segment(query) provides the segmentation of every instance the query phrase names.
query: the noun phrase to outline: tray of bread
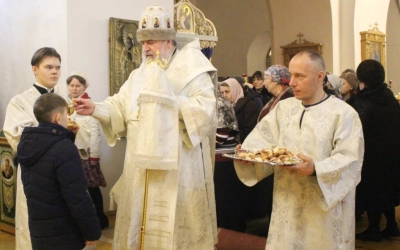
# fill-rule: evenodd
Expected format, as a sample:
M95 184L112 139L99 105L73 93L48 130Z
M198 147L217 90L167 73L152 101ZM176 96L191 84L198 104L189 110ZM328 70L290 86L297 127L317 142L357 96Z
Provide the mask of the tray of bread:
M223 154L222 156L234 159L243 160L253 162L262 163L266 163L272 165L294 165L302 162L302 160L296 156L296 155L286 148L282 147L274 147L270 148L263 149L259 151L251 151L242 149L238 150L233 154Z

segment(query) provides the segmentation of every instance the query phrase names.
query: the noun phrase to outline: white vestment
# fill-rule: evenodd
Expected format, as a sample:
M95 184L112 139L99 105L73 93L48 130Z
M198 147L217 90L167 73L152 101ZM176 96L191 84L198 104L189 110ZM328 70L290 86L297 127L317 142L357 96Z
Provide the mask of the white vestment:
M33 86L21 94L14 96L10 101L7 107L3 130L7 140L14 152L16 152L17 148L23 129L26 127L38 126L38 123L34 115L33 110L34 103L40 95L39 91ZM16 250L28 250L32 249L28 222L27 201L23 189L23 184L21 178L21 171L17 171L17 181L16 179L17 187L16 204L15 227ZM79 131L76 136L75 145L77 146L82 157L87 157L87 149L89 145L89 129L84 125L77 122L80 127ZM55 93L57 90L55 87Z
M293 97L280 101L275 108L265 117L260 122L244 141L242 148L249 150L259 150L273 146L284 146L293 152L302 153L312 158L315 164L316 176L299 177L289 171L281 169L277 166L258 164L251 166L235 162L235 168L238 176L245 185L252 186L273 172L274 176L273 207L266 249L271 250L339 250L349 250L355 248L355 189L360 180L364 149L362 126L357 113L346 103L332 96L321 103L305 108L300 101Z
M215 75L216 70L200 51L199 41L195 40L174 54L168 68L164 71L155 69L153 64L143 65L137 70L133 72L117 94L96 105L93 116L100 120L108 143L113 146L120 136L127 136L127 144L123 174L118 182L120 192L116 200L118 204L114 237L113 249L124 250L135 250L140 248L146 170L149 174L149 191L147 199L145 249L187 249L200 250L213 249L217 239L214 190L213 183L213 170L216 122Z

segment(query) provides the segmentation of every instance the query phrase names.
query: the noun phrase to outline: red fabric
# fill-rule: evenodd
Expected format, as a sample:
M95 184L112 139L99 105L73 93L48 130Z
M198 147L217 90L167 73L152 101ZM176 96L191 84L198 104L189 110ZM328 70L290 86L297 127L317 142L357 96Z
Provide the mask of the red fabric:
M221 228L218 234L218 243L216 246L217 250L264 250L266 245L267 238L265 238L253 235L238 232Z
M290 97L293 97L294 95L291 89L287 88L285 90L281 92L278 96L274 97L272 97L270 101L266 104L260 113L258 117L257 122L260 122L262 118L266 116L269 112L272 108L273 109L280 100L283 100Z
M81 97L83 99L90 99L89 95L85 92L84 92Z
M228 161L232 161L232 159L227 157L222 156L222 154L216 154L215 157L215 161L218 162Z

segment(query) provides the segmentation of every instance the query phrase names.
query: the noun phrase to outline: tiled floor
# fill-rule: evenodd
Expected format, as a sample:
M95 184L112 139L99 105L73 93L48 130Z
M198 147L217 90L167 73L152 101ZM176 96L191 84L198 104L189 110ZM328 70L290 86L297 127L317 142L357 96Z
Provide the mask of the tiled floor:
M400 250L400 237L395 237L397 238L385 239L381 242L377 243L373 242L365 242L357 240L356 243L356 249L371 250ZM110 220L110 228L103 230L102 238L98 242L97 246L97 250L112 250L112 244L113 229L115 220L115 216L113 215L109 216ZM0 250L14 250L15 246L15 237L11 234L1 231L0 232ZM365 213L362 217L362 221L358 222L356 226L356 232L361 232L366 228L367 224L367 219ZM396 208L396 218L400 223L400 206ZM265 226L265 221L261 220L259 225L261 230L264 230L263 226ZM382 228L384 228L385 222L383 218L381 225ZM253 229L256 230L256 228Z

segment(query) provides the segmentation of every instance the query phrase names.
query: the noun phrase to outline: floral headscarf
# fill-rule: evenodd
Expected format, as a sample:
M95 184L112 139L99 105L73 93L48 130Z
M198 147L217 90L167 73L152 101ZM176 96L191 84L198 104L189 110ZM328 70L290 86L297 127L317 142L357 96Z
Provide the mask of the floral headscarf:
M223 82L227 84L228 84L229 87L231 92L232 98L232 102L233 100L232 106L234 107L239 99L245 96L244 95L243 89L239 82L234 78L229 78L223 81Z
M270 77L272 81L280 84L287 85L289 84L290 80L290 75L289 71L287 67L282 65L274 65L270 67L263 73L267 76Z
M236 119L234 110L231 103L222 97L221 92L217 90L217 108L218 128L227 128L233 130L238 130L238 125Z

